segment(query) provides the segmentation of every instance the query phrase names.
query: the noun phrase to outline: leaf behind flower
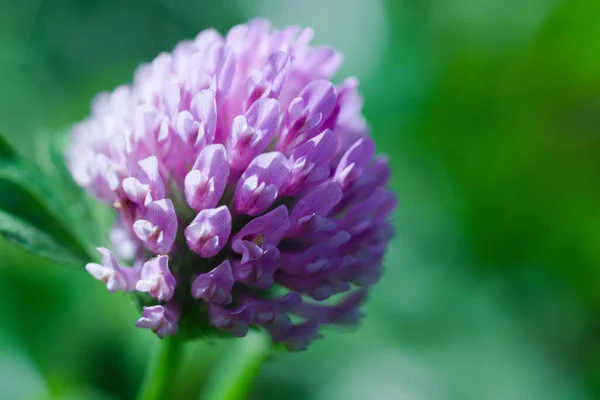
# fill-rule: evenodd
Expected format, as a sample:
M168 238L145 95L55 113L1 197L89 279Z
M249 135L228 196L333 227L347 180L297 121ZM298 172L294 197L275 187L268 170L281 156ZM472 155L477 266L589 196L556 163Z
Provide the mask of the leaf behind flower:
M88 201L82 191L73 190L74 183L67 180L59 180L49 174L49 165L37 166L20 156L0 134L0 210L1 214L0 235L30 252L55 261L72 263L75 259L81 265L93 258L93 240L96 235L93 231L95 227L91 213L86 205ZM47 146L47 156L57 158ZM64 254L53 254L60 251Z

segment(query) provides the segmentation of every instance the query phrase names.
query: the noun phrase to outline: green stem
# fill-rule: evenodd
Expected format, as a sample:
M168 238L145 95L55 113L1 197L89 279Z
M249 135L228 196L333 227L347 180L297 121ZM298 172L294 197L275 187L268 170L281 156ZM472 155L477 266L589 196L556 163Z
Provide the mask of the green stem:
M262 332L249 332L246 338L237 340L236 346L218 365L216 370L208 382L205 394L201 399L214 400L237 400L246 398L262 365L266 360L268 356L271 344L270 340L267 335Z
M178 369L181 362L182 348L182 342L177 338L172 336L168 336L159 342L152 359L150 360L142 386L138 396L138 400L162 400L170 398L168 394L172 388L177 375Z

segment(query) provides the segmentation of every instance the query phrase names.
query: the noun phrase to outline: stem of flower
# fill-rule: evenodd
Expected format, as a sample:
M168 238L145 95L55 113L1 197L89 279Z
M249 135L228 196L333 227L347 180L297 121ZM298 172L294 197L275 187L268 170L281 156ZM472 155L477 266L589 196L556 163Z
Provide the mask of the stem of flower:
M205 393L200 399L221 400L237 400L246 398L262 365L266 360L270 351L271 343L267 335L263 332L252 331L243 339L238 339L235 347L218 365L216 370L208 382Z
M168 336L159 342L154 355L149 363L141 389L138 396L138 400L161 400L171 398L168 394L174 383L181 361L183 343L176 337L172 336Z

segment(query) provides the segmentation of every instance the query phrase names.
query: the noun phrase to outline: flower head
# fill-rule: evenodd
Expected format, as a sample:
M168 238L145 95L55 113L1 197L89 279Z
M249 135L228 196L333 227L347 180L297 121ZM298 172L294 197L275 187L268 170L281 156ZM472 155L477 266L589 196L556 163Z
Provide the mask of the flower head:
M278 32L262 19L232 28L224 38L212 29L202 32L193 40L179 43L172 53L163 53L137 70L132 84L98 95L93 102L91 116L75 126L67 163L77 183L116 209L119 216L111 235L117 255L137 267L123 267L109 250L101 249L103 264L88 263L87 270L113 290L136 292L144 307L137 326L151 329L160 337L175 334L184 318L187 326L202 325L243 337L251 326L261 327L290 349L301 350L320 335L324 324L357 324L368 288L380 279L382 258L393 233L388 218L396 206L396 198L387 187L389 169L385 157L375 157L375 146L361 113L362 102L353 77L336 86L331 81L343 58L329 47L309 47L312 31L290 27Z

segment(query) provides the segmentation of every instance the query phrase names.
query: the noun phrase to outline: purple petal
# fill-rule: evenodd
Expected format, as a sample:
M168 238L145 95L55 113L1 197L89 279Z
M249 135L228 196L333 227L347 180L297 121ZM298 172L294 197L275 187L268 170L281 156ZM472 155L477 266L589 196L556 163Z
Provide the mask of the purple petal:
M150 250L158 254L167 254L172 248L175 238L177 230L177 217L171 200L167 199L164 199L152 202L147 205L147 210L144 216L145 219L139 220L134 223L133 228L136 235L146 246Z
M244 337L247 333L252 320L254 311L247 303L236 309L230 309L219 306L218 305L210 304L209 309L210 318L213 325L220 329L228 331L238 337Z
M234 197L234 204L239 212L254 216L263 212L271 206L276 199L283 186L287 184L289 177L290 167L289 162L284 155L278 152L262 153L255 158L242 175L237 185Z
M123 180L121 185L124 192L128 199L132 202L137 205L144 205L147 197L150 192L150 186L143 184L137 179L132 177L128 177Z
M223 38L219 32L214 29L210 28L205 30L204 30L199 33L194 40L194 44L196 48L202 49L214 44L223 44Z
M379 156L368 166L367 166L356 182L344 192L344 198L336 208L336 211L342 211L348 204L360 201L370 195L380 186L386 186L391 174L388 161L385 156Z
M134 137L137 142L149 136L154 136L154 133L160 128L159 111L151 105L146 105L136 108L133 118L133 123L132 128Z
M303 301L301 295L295 292L289 292L281 297L270 300L264 300L250 293L241 293L240 296L244 302L251 304L255 311L254 314L254 323L265 325L270 325L276 323L277 316L285 313L289 310L295 308L300 307Z
M336 304L332 305L328 305L315 303L304 303L293 307L293 313L303 318L311 320L316 320L322 323L346 325L355 325L361 317L361 313L358 309L359 305L366 299L367 291L363 289L359 289L346 296Z
M290 217L291 226L288 236L295 236L304 231L315 231L330 230L332 223L324 218L328 216L330 212L342 198L343 194L341 188L335 183L329 182L318 187L307 195L300 199L292 211Z
M338 139L335 133L328 129L304 143L295 150L292 155L292 159L296 160L303 157L312 163L317 166L327 165L337 150L338 146Z
M320 76L327 78L333 77L339 68L343 61L343 56L342 54L327 46L323 46L314 49L310 56L306 61L303 67L311 71L318 71Z
M143 292L148 292L150 296L156 298L160 301L169 301L172 299L176 285L176 280L170 271L168 265L168 256L158 256L147 261L142 268L140 278L136 285L136 290Z
M269 82L270 80L270 97L278 98L283 88L287 78L290 64L290 56L284 52L275 52L269 57L266 68L266 77Z
M175 119L175 130L185 145L186 146L190 146L195 144L197 140L200 128L200 123L196 121L192 114L189 111L186 110L179 112Z
M231 232L232 224L230 211L227 206L222 206L214 209L207 209L200 211L193 221L185 230L184 234L189 248L204 258L210 258L216 255L226 244Z
M318 133L324 122L328 119L335 107L337 98L335 87L330 81L324 80L317 80L308 84L297 98L292 101L285 116L285 121L286 129L284 129L277 145L277 150L292 150L306 140Z
M139 273L138 271L132 268L122 267L117 261L113 253L109 250L105 248L98 248L97 250L103 255L103 264L91 263L86 264L86 270L95 278L106 284L107 288L110 292L114 292L118 290L128 291L133 289Z
M201 298L210 303L221 305L226 305L231 303L232 299L231 292L234 282L231 265L229 261L225 260L218 266L211 271L200 275L195 279L192 285L192 296L195 298Z
M192 169L187 175L185 179L185 193L187 201L191 208L198 212L206 208L212 208L216 206L223 194L228 180L229 172L229 167L226 150L222 144L214 144L205 147L198 156Z
M227 94L230 90L234 78L235 70L235 55L231 48L227 46L223 46L217 73L217 80L218 96L223 96Z
M291 159L292 164L290 181L284 191L287 194L295 195L304 189L305 190L317 185L329 177L330 171L329 163L337 151L338 147L338 142L337 135L328 129L299 146L293 153Z
M375 153L375 145L372 139L367 137L364 137L355 142L346 152L343 156L338 165L334 175L334 181L340 184L342 188L345 188L357 180L359 176L367 165L370 163Z
M383 187L378 187L365 199L349 207L344 218L340 222L341 227L353 235L358 235L365 231L372 226L382 221L386 220L395 209L397 205L397 198L394 193Z
M290 223L286 206L282 205L269 212L248 222L232 239L232 247L234 251L240 254L245 250L242 244L242 240L248 240L275 246L280 242L288 228Z
M173 305L169 304L165 306L159 305L143 308L143 316L137 321L136 326L142 328L147 328L152 330L161 339L167 336L176 334L178 330L179 309Z
M293 275L303 277L311 276L317 273L325 273L338 267L344 259L339 254L342 246L350 241L351 237L346 231L339 231L327 238L316 242L307 249L301 252L283 252L281 255L282 262L281 267L282 270Z
M152 196L152 200L159 200L165 197L165 191L164 184L159 172L159 165L157 157L152 156L137 162L142 172L142 182L148 185L150 188Z
M179 110L181 101L181 86L177 84L170 84L166 86L165 85L163 98L167 114L171 117L177 114Z
M234 118L227 146L229 156L232 170L243 171L253 159L259 154L263 152L275 134L278 125L279 115L279 103L276 99L265 98L260 99L253 103L244 116L238 116Z
M191 100L190 111L195 120L199 123L201 128L196 139L195 144L199 147L214 143L217 118L216 102L215 97L215 92L212 90L205 89L207 90L202 90Z
M233 267L233 275L236 281L241 282L249 286L257 287L261 289L268 289L273 285L274 281L273 275L279 267L280 254L278 249L274 246L266 244L261 248L252 242L242 241L243 253L242 260L234 262Z
M304 101L308 110L313 117L319 114L322 116L318 120L324 121L329 117L335 106L337 97L334 85L329 80L318 80L308 84L301 93L300 96Z
M301 277L284 272L280 269L276 275L277 282L281 285L295 291L309 296L318 301L323 301L328 299L336 293L346 291L351 288L339 287L340 290L336 290L338 285L327 280L328 273L320 274L319 276L311 277Z
M283 88L289 70L290 60L289 55L283 52L274 52L269 58L266 65L262 70L258 70L247 79L246 84L248 93L246 102L247 106L252 105L257 99L265 97L278 98Z
M274 337L275 340L284 344L289 351L300 351L305 350L312 341L323 336L319 333L320 325L319 321L314 321L309 321L296 325L291 326L284 334L280 334L279 337Z

